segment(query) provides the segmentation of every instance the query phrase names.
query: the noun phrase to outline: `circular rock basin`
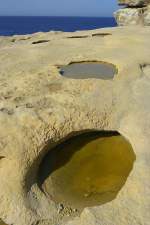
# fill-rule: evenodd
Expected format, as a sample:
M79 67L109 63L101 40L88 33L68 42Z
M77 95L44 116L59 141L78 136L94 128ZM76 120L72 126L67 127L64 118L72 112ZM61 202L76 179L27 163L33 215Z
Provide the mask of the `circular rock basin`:
M122 187L125 183L128 176L133 167L133 163L135 159L135 155L129 142L122 136L115 132L92 132L73 137L51 150L44 159L40 167L39 174L41 188L49 195L49 197L57 203L60 203L67 207L70 207L74 209L82 210L84 207L100 205L110 201L114 199Z
M91 78L102 79L106 80L113 79L115 74L117 74L117 71L116 66L113 65L113 64L101 62L79 62L77 63L72 63L68 65L59 67L60 69L60 74L65 77L69 78L78 79L86 79Z

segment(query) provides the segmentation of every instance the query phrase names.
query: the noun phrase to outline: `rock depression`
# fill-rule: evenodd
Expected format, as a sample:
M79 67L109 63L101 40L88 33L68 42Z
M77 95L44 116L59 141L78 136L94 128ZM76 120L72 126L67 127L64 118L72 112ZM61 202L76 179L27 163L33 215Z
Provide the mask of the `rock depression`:
M111 64L103 62L90 62L86 61L84 62L80 62L72 63L66 66L61 66L60 69L60 74L68 78L77 79L86 79L91 78L102 79L106 80L113 79L116 74L117 74L117 70L115 66Z
M127 140L116 132L107 132L88 132L73 137L67 140L50 151L45 157L39 169L40 185L44 192L51 196L56 203L58 204L62 203L64 208L68 207L73 211L82 211L85 207L92 206L101 205L115 199L118 193L125 183L127 178L133 167L135 156L132 147Z
M149 185L150 175L149 153L150 143L150 106L149 102L150 96L150 58L149 43L150 31L148 27L135 28L121 28L116 28L70 33L57 32L41 33L23 36L0 37L0 178L0 219L9 225L122 225L149 225L150 217L149 213L150 207L150 189ZM60 66L67 66L73 63L81 63L83 62L104 62L115 66L117 73L110 79L93 78L81 79L70 78L60 75ZM62 166L61 158L67 160L62 170L56 170L52 167L52 171L41 167L49 155L52 161L47 165L52 166L54 155ZM92 140L86 136L86 143L83 136L94 132L103 133L114 132L120 136L106 137L103 145L97 139ZM76 191L66 188L75 186L71 183L73 178L77 187L82 195L82 204L81 208L75 204L75 200L70 198L69 191L71 190L71 197L77 199ZM122 143L122 138L131 146L132 152L127 146L120 151L121 144L116 144L115 149L107 146L110 140L114 141L118 138L116 143ZM81 166L80 173L73 173L80 161ZM74 148L62 147L67 142L73 143ZM43 173L48 173L44 180L39 181ZM52 176L58 179L52 184ZM79 143L79 151L74 151ZM68 184L61 182L63 177ZM82 141L86 144L81 148ZM98 199L101 192L103 197ZM76 137L81 137L77 142ZM106 70L103 76L107 76ZM93 196L96 200L93 204ZM98 192L98 197L94 197Z

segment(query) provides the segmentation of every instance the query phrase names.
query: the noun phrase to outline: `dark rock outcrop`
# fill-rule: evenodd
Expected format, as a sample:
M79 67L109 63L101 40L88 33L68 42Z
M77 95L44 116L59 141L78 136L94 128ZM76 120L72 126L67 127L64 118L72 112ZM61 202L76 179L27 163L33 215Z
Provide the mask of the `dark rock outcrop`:
M118 0L119 5L126 5L132 7L137 6L141 6L141 7L146 5L149 4L150 4L150 0Z

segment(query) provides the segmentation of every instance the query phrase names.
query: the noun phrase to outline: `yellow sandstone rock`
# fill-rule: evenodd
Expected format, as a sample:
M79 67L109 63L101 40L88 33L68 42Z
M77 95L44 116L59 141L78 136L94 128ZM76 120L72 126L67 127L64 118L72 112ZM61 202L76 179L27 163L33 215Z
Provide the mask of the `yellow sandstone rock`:
M120 27L70 33L54 32L33 34L24 36L0 37L0 218L8 224L21 225L101 225L149 225L150 217L150 162L150 137L150 52L150 31L149 27L119 28ZM63 140L87 130L105 130L118 132L128 139L136 155L134 167L128 178L126 183L113 201L103 205L84 209L82 213L75 218L68 216L67 221L59 216L58 209L55 203L39 189L37 176L40 164L48 151ZM73 62L103 62L114 64L119 72L111 80L95 79L69 79L60 75L58 67L67 65Z

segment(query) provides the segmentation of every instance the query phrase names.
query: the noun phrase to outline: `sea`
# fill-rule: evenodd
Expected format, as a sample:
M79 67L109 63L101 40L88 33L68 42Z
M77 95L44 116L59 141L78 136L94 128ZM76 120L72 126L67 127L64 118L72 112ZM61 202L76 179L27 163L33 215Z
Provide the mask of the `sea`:
M0 16L0 36L9 36L16 35L31 34L37 32L59 31L70 32L82 30L90 30L99 28L110 27L115 27L116 25L115 19L111 17L51 17L53 16L48 17L44 16L45 17L33 16L35 17L27 16Z

